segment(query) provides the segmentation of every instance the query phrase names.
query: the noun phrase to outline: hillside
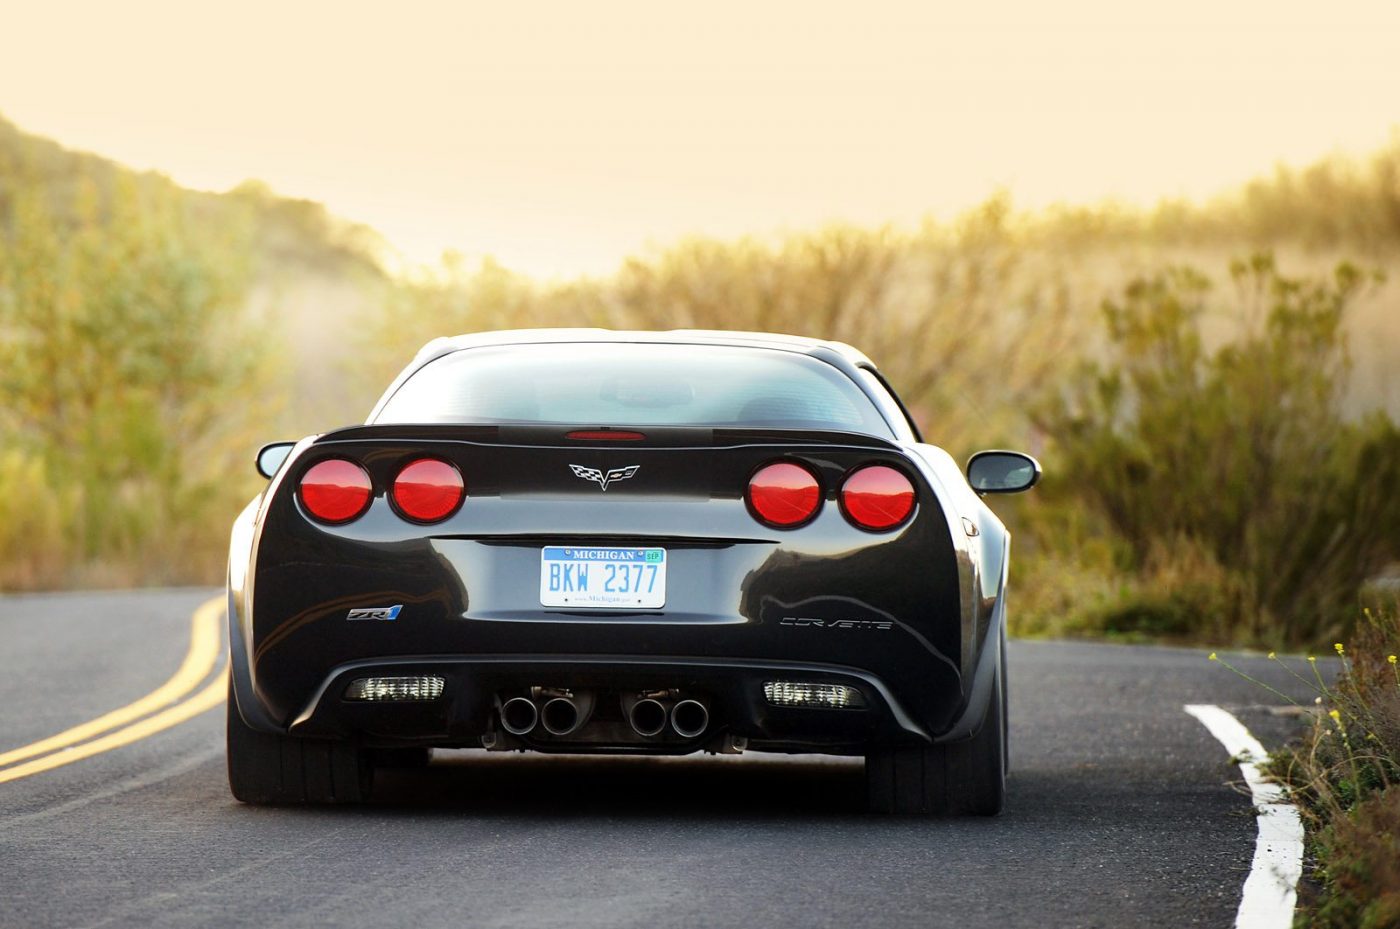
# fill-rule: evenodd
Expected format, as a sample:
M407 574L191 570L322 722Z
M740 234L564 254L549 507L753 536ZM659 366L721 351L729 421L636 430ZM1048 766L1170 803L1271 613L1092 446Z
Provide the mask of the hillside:
M0 115L0 220L7 221L12 214L15 194L20 187L46 190L57 210L68 210L81 183L94 183L101 191L110 191L123 180L171 191L208 223L253 222L256 232L254 241L262 272L270 277L291 270L338 275L382 275L378 257L385 244L371 228L335 217L317 202L278 196L260 182L250 181L224 194L183 189L158 172L137 172L98 155L67 149L52 140L26 133Z
M333 215L319 203L279 195L257 180L220 194L188 190L153 172L136 172L96 154L75 151L23 131L0 116L0 225L11 223L16 190L42 190L62 219L84 183L108 192L122 181L164 191L204 226L245 229L251 275L246 302L249 319L263 330L269 350L279 350L286 375L277 426L296 434L358 419L385 378L425 340L450 329L489 325L576 323L579 310L609 322L617 318L617 304L639 299L637 279L680 274L680 265L698 262L687 274L740 275L757 270L772 276L780 263L801 277L811 270L791 267L801 252L825 251L822 262L860 260L889 266L904 260L885 245L902 237L927 255L980 240L981 257L999 264L964 268L971 275L1014 273L999 286L1041 289L1040 314L1066 314L1093 325L1098 304L1134 275L1174 263L1222 272L1230 257L1271 249L1293 270L1321 271L1342 257L1381 270L1393 283L1400 274L1400 133L1388 147L1365 158L1335 156L1301 168L1277 167L1207 202L1165 201L1148 210L1115 203L1065 204L1041 212L1020 212L1000 194L961 216L909 231L836 228L791 236L782 241L685 242L622 262L615 278L544 286L489 262L478 269L449 265L423 270L413 281L393 282L381 262L390 247L372 228ZM1400 346L1400 314L1393 311L1392 282L1361 297L1349 321L1355 366L1346 405L1355 414L1380 407L1400 416L1400 382L1390 374L1390 360ZM796 307L772 324L820 335L831 314ZM750 325L744 296L733 294L738 306L703 311L708 325ZM403 307L433 290L440 305L430 320L403 321ZM675 295L650 294L671 309L641 312L643 325L667 325ZM926 273L906 265L897 275L909 279ZM1077 306L1047 309L1059 299ZM1011 296L1005 291L986 295L994 301ZM464 315L460 303L467 298L474 308ZM811 294L814 306L831 295Z
M0 524L0 589L218 581L228 523L259 485L249 463L257 445L359 421L380 389L427 339L450 332L543 325L762 329L846 340L879 361L931 439L959 457L984 446L1024 447L1045 459L1047 479L1038 494L1000 507L1018 535L1018 631L1303 642L1335 634L1350 621L1361 584L1400 557L1393 484L1400 472L1400 376L1400 138L1366 158L1333 157L1302 169L1279 168L1205 203L1166 202L1147 210L1110 203L1025 212L1000 195L952 219L930 219L917 228L833 226L772 239L686 240L623 260L612 276L544 284L487 260L473 266L455 258L396 277L383 270L388 247L373 231L251 181L227 193L196 192L0 124Z
M368 302L390 284L380 262L387 246L374 229L334 216L321 203L277 195L263 183L249 180L224 194L185 189L157 172L137 172L98 155L68 149L51 140L24 132L0 116L0 229L12 226L18 196L41 191L61 229L77 225L76 205L89 190L105 203L120 186L133 186L174 204L201 228L239 231L239 247L250 271L243 300L249 324L260 329L267 350L279 352L287 376L269 402L281 411L275 427L297 434L323 428L327 420L338 422L347 418L346 386L339 378L357 348L350 320L368 312ZM362 390L358 410L371 392Z

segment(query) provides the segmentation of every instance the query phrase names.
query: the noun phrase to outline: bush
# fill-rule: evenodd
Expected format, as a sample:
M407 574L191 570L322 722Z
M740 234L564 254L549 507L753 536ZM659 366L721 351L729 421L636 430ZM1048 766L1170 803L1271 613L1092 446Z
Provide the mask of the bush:
M960 454L1001 441L1024 429L1018 408L1042 388L1078 332L1056 267L1036 263L1018 244L1007 202L995 198L950 227L930 226L915 232L837 226L772 242L746 239L730 242L697 239L681 243L649 258L629 260L613 278L542 285L488 260L473 268L451 259L433 272L403 283L386 308L365 321L363 377L379 388L429 339L447 334L530 326L601 326L649 329L694 328L771 331L849 341L875 358L934 442Z
M1328 279L1310 280L1285 277L1268 254L1232 265L1236 301L1219 318L1208 315L1212 287L1205 275L1190 269L1173 269L1132 282L1119 299L1104 303L1107 343L1103 361L1085 363L1069 388L1040 407L1037 420L1056 441L1054 466L1070 474L1079 495L1102 516L1120 541L1120 567L1153 584L1148 595L1107 620L1183 635L1225 628L1240 637L1306 642L1340 631L1354 613L1361 585L1400 555L1400 431L1382 414L1358 423L1345 421L1339 406L1348 368L1343 322L1347 308L1368 278L1345 263ZM1215 348L1208 347L1207 324L1235 320L1239 330Z
M1312 925L1320 929L1397 929L1400 925L1400 787L1393 787L1358 804L1354 810L1330 821L1316 837L1315 848L1321 863L1320 874L1326 888L1326 896L1312 907Z
M1335 645L1344 662L1344 672L1332 688L1315 678L1322 712L1302 746L1272 760L1272 771L1289 784L1304 813L1317 861L1315 871L1323 892L1320 900L1309 902L1313 925L1334 929L1400 927L1400 665L1400 620L1394 612L1377 613L1367 610L1350 643Z

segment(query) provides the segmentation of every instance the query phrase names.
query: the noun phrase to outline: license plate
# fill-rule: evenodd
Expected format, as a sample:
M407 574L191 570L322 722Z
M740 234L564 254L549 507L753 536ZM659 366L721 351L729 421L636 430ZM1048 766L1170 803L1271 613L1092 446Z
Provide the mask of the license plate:
M540 602L545 607L581 607L627 609L655 609L665 605L667 551L659 548L618 548L549 546L544 548L541 555Z

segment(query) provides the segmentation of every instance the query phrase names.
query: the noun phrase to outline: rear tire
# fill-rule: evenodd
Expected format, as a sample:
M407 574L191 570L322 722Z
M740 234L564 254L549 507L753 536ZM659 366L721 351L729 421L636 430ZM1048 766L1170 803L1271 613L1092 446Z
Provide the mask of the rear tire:
M978 732L969 740L923 747L879 750L866 756L867 805L871 812L911 815L998 815L1004 807L1007 747L1005 686L1003 666L999 663L995 672L994 691L990 696L986 715Z
M244 722L237 708L231 683L227 704L227 758L230 789L236 800L251 804L307 804L358 803L368 799L372 772L365 752L349 742L295 738L253 729Z

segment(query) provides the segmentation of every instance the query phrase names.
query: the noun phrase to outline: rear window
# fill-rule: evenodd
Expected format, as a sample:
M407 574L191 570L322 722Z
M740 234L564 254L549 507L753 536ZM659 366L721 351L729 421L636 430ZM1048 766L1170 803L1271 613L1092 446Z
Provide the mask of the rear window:
M629 343L572 343L473 348L459 351L430 362L413 374L389 399L374 422L383 424L460 423L533 423L626 426L662 425L703 426L759 426L830 429L891 437L891 431L862 390L835 367L802 354L757 348Z

